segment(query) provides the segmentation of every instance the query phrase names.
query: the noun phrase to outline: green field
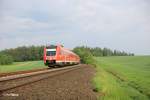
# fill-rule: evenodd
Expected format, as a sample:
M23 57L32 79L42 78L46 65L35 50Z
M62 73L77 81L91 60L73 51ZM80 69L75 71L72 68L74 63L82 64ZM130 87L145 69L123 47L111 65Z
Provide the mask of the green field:
M18 71L28 70L37 69L44 68L48 67L44 65L43 61L28 61L26 62L15 62L11 65L0 65L0 73L13 72Z
M97 69L96 77L94 79L93 83L96 87L96 90L98 90L100 94L100 99L107 100L149 100L150 98L150 56L122 56L119 57L95 57L97 65L96 69Z

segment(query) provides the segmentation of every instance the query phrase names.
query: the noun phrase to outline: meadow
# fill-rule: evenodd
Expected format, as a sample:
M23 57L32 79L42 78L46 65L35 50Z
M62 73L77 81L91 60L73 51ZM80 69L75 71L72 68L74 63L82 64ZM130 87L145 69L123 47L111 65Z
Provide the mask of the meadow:
M96 87L96 90L100 93L100 97L99 98L103 100L149 100L150 98L150 56L113 56L111 57L95 57L96 63L96 68L97 72L95 78L93 79L93 83Z
M27 61L23 62L14 62L13 64L9 65L0 65L0 73L14 72L18 71L22 71L36 69L46 68L47 66L44 65L43 61Z

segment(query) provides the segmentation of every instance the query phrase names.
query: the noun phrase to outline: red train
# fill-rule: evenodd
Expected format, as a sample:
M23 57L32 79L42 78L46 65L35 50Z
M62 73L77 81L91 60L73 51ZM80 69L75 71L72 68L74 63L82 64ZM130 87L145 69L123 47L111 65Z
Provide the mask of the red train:
M43 61L44 59L44 64L50 66L48 67L60 66L64 65L79 64L80 62L80 57L78 55L67 49L62 47L61 45L53 46L55 45L49 45L51 46L46 46L44 49L44 54Z

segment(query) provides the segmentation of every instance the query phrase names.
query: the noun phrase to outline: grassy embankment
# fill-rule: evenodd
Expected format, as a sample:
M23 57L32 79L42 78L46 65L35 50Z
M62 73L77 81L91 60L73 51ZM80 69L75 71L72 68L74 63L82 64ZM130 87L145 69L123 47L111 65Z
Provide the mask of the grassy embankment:
M44 65L43 61L27 61L25 62L15 62L11 65L0 65L0 73L12 72L19 71L29 70L36 69L44 68L48 67Z
M100 94L100 99L105 100L149 100L150 98L150 56L122 56L118 57L95 57L96 63L96 68L97 72L95 77L93 80L93 84L94 84L96 89Z

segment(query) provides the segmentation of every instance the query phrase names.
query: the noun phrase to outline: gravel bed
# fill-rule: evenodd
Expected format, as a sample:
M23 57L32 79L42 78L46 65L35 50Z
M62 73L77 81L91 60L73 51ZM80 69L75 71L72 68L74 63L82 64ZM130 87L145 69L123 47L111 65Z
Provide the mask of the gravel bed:
M91 83L91 80L95 72L93 68L87 65L81 65L81 68L65 73L54 76L31 84L13 89L5 92L1 94L0 100L96 100L97 97L95 96L97 95L93 90Z

